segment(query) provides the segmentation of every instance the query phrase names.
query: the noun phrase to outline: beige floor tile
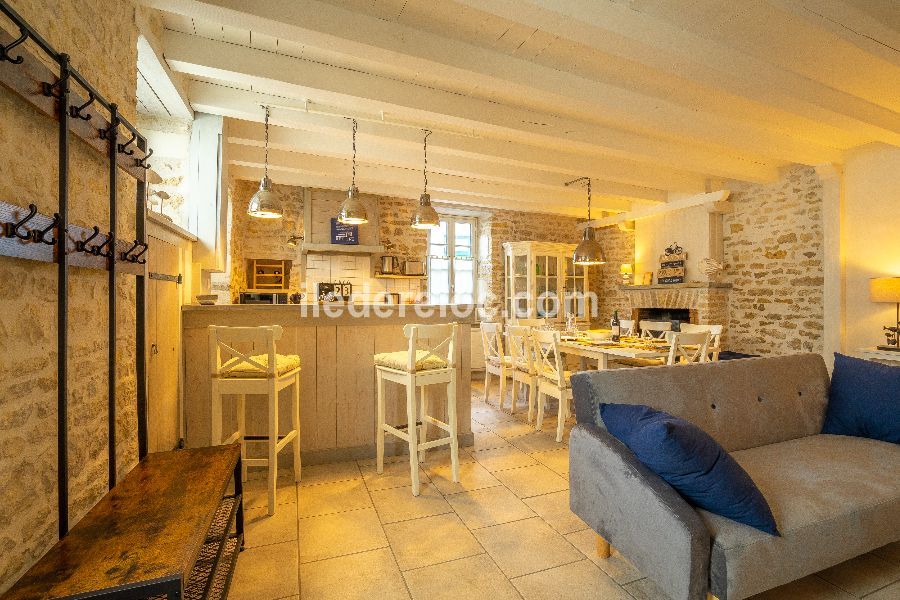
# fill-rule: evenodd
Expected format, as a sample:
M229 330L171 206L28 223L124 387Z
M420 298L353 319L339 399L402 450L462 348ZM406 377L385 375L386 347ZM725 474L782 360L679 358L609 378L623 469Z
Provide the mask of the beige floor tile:
M597 565L620 585L630 583L642 578L643 576L627 559L616 551L609 558L603 559L596 554L596 533L588 528L563 536L589 559Z
M509 406L507 401L505 406L505 410L501 411L494 406L487 408L483 408L473 409L472 414L472 418L478 422L489 427L504 422L516 422L515 416L511 415L507 412ZM496 397L493 401L496 403Z
M414 600L474 600L478 599L501 600L520 600L520 596L512 585L488 555L482 554L472 557L404 572L404 577Z
M569 495L568 489L561 491L525 499L525 503L559 533L564 535L586 529L587 525L576 515L570 510Z
M422 464L430 476L430 471L431 467L448 466L451 464L450 450L430 450L426 452L425 459ZM470 448L460 447L458 456L460 464L474 462L475 459L471 456Z
M865 600L897 600L900 596L900 580L865 597Z
M271 600L299 594L297 570L297 546L295 542L286 542L278 544L246 549L239 555L229 594L230 600Z
M371 492L372 500L382 523L391 523L451 512L452 509L443 496L433 484L423 483L420 487L420 496L413 496L410 487L394 488Z
M531 456L540 463L543 464L558 474L567 476L569 471L569 450L567 446L553 450L533 453Z
M647 578L643 578L622 586L635 600L670 600L669 596L664 593L656 584Z
M361 474L358 465L354 460L350 462L334 463L317 465L303 466L302 471L302 475L301 486L322 484L361 478Z
M474 462L461 463L459 467L459 482L452 482L452 467L448 466L429 467L427 471L432 482L441 493L445 495L502 485L498 479L478 463Z
M398 460L391 462L385 461L383 473L378 474L374 462L370 465L360 467L364 479L370 492L400 487L411 488L411 470L407 455ZM420 465L419 471L420 483L426 483L430 480Z
M562 449L567 447L564 442L555 442L555 429L551 431L544 430L539 432L534 431L526 435L519 436L508 439L510 443L524 452L531 454L532 453L549 451Z
M473 452L490 449L508 447L509 443L503 438L490 430L486 430L486 431L473 433L474 442L472 448Z
M299 519L299 557L301 563L309 562L386 547L388 544L376 511L372 508Z
M753 596L751 600L852 600L854 597L816 576L812 575L804 578Z
M267 507L268 503L267 481L264 479L254 479L244 483L243 490L243 504L245 510L254 508ZM284 504L295 503L297 498L296 491L296 484L292 478L283 477L277 480L276 497L276 506Z
M270 517L266 507L255 508L246 510L244 518L245 528L245 547L249 548L297 540L298 527L296 505L289 504L277 507L274 515Z
M864 596L900 579L900 564L891 563L873 554L865 554L818 573L819 577L856 596Z
M900 564L900 541L886 545L872 552L872 553L889 562L896 564Z
M473 420L471 424L471 429L473 433L484 432L489 430L488 427L474 420Z
M472 532L475 536L505 574L511 578L582 560L582 554L541 519L535 518L479 529Z
M447 500L469 529L486 527L533 517L535 513L510 491L502 486L497 486L447 496Z
M528 455L512 446L507 445L503 447L477 451L473 452L473 456L480 464L493 473L502 470L532 465L537 462Z
M527 435L534 432L534 428L528 424L515 420L517 421L503 422L490 426L491 430L496 434L512 443L515 437Z
M384 525L384 530L400 569L404 571L476 555L484 552L481 546L456 514L450 513Z
M499 471L494 474L502 483L520 498L526 498L534 496L568 490L568 480L557 474L545 466L538 464L528 466Z
M510 580L526 600L555 600L562 598L569 600L631 600L631 596L588 559L561 566Z
M370 507L372 506L368 490L363 480L361 478L316 485L300 486L298 490L298 511L301 518L328 514Z
M389 549L386 548L300 565L301 595L304 600L368 600L374 598L388 598L393 599L410 598L405 583Z

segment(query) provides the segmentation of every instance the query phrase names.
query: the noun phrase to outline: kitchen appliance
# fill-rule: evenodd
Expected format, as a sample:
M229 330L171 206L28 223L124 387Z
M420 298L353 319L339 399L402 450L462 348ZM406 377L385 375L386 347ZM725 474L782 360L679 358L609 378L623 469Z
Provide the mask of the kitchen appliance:
M329 302L342 301L349 301L352 294L352 284L349 282L342 282L323 282L317 283L317 297L319 301Z
M381 256L381 260L380 274L393 274L399 270L399 266L400 262L397 257L388 255Z
M403 265L403 275L410 276L424 276L425 274L424 265L423 261L419 260L406 260Z
M384 296L384 300L383 300L385 304L401 304L401 297L399 293L385 293Z
M240 292L239 299L240 304L288 304L288 293L265 292L251 291Z

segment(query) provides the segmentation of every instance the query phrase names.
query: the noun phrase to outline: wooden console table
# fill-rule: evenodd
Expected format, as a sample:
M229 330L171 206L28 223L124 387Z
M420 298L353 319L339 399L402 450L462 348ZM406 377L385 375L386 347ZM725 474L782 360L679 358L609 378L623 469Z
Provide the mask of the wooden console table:
M122 600L164 598L171 600L215 599L226 598L237 556L243 544L242 485L240 475L240 446L235 444L149 454L89 511L87 515L22 577L0 600L34 600L52 598L96 598ZM233 476L234 494L227 493Z

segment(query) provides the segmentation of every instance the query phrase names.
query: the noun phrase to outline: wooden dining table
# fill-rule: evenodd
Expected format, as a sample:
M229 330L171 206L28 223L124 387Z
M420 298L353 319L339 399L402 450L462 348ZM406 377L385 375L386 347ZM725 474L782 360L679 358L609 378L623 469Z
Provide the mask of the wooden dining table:
M596 360L598 369L607 369L609 357L653 359L666 358L669 353L669 344L649 342L645 340L623 340L617 343L606 341L594 341L580 338L561 340L559 348L562 353L580 357L580 370L587 370L587 360Z

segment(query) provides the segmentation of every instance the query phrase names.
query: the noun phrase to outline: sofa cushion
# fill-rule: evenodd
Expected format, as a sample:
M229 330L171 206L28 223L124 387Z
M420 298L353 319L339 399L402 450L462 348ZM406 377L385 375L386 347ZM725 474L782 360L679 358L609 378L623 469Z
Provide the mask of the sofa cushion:
M750 477L714 439L690 422L646 406L618 404L601 404L601 415L608 431L626 445L642 463L671 485L692 504L774 535L778 534L775 521L765 499Z
M835 353L835 361L825 422L821 433L865 437L900 444L900 367L850 357Z
M750 475L765 496L778 523L781 537L770 536L747 526L703 510L698 511L712 533L713 543L710 566L711 592L722 599L739 600L834 565L900 539L900 446L871 439L829 435L815 435L765 446L735 452L731 455Z

